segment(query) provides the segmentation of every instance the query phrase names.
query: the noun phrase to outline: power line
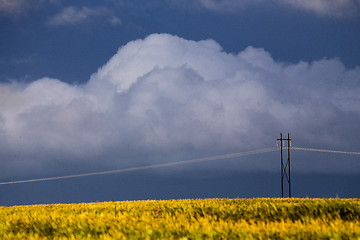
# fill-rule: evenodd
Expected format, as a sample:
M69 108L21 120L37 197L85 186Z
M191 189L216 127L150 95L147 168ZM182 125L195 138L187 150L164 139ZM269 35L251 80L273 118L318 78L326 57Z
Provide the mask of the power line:
M143 166L127 168L112 170L95 172L79 174L70 175L54 177L33 179L16 181L0 182L0 185L7 185L12 184L25 183L45 181L66 179L83 177L110 174L128 172L152 169L182 165L217 160L243 156L264 153L273 152L279 149L275 147L273 148L267 148L249 151L216 156L200 158L193 159L174 162L170 162ZM343 154L360 155L360 152L353 152L333 150L321 149L306 148L298 147L290 147L290 149L306 151L323 152ZM285 146L284 149L288 149Z
M360 155L360 152L354 152L342 151L334 150L318 149L308 148L294 147L290 147L291 149L298 150L307 151L322 152L335 153L342 154L359 155Z
M276 147L272 148L267 148L249 151L216 156L200 158L193 159L174 162L170 162L143 166L127 168L112 170L87 173L70 175L54 177L23 180L16 181L0 182L0 185L4 185L35 182L45 181L65 179L74 178L85 177L89 176L102 175L118 173L129 172L143 170L159 168L175 166L195 163L202 162L211 161L230 158L250 155L270 152L277 151Z

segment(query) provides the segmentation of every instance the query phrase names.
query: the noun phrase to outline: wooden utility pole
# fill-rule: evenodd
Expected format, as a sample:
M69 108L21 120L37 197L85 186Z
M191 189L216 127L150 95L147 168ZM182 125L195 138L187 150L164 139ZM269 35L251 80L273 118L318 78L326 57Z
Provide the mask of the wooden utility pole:
M288 192L288 197L291 198L291 190L290 171L290 149L291 145L290 143L291 141L289 133L287 134L287 138L283 138L282 132L281 134L280 132L280 137L281 138L277 139L280 143L280 156L281 176L281 196L283 199L284 195L284 177L286 177L288 184L288 188L289 194ZM283 141L287 141L287 150L288 156L286 164L284 166L283 155Z
M284 173L283 168L284 170L283 161L283 148L282 150L283 146L283 142L282 133L280 133L280 139L276 139L280 141L280 157L281 173L281 195L282 199L284 197L283 190L283 176L284 178L283 171Z
M291 140L289 136L289 133L287 133L287 140L288 156L287 163L288 169L287 167L288 173L287 177L288 181L288 191L289 189L288 197L291 198L291 186L290 171L290 142Z

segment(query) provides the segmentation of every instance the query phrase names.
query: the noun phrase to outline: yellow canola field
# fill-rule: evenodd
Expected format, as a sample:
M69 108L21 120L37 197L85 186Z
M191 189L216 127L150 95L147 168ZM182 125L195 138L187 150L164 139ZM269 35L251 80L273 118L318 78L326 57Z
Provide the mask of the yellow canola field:
M0 239L360 239L360 199L198 199L196 200L135 201L71 204L62 204L4 207L0 207Z

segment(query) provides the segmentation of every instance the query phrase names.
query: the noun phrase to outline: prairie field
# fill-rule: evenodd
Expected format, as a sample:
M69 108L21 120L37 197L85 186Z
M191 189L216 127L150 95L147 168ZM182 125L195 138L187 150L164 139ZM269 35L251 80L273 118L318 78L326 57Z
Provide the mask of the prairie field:
M0 239L184 239L325 239L360 239L360 199L261 199L205 199L183 200L157 200L89 203L75 204L60 204L0 207Z

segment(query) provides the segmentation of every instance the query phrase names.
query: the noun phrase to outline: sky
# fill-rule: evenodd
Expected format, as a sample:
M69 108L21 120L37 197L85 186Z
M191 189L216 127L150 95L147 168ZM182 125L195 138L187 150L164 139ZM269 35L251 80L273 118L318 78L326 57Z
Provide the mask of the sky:
M360 152L360 0L354 0L176 0L107 0L103 1L17 0L0 0L0 182L59 176L149 165L275 147L280 132L289 133L294 147ZM279 152L267 153L203 163L129 173L50 182L0 185L0 205L92 201L175 198L238 197L279 197ZM360 197L360 155L311 152L292 150L293 195L301 197Z

